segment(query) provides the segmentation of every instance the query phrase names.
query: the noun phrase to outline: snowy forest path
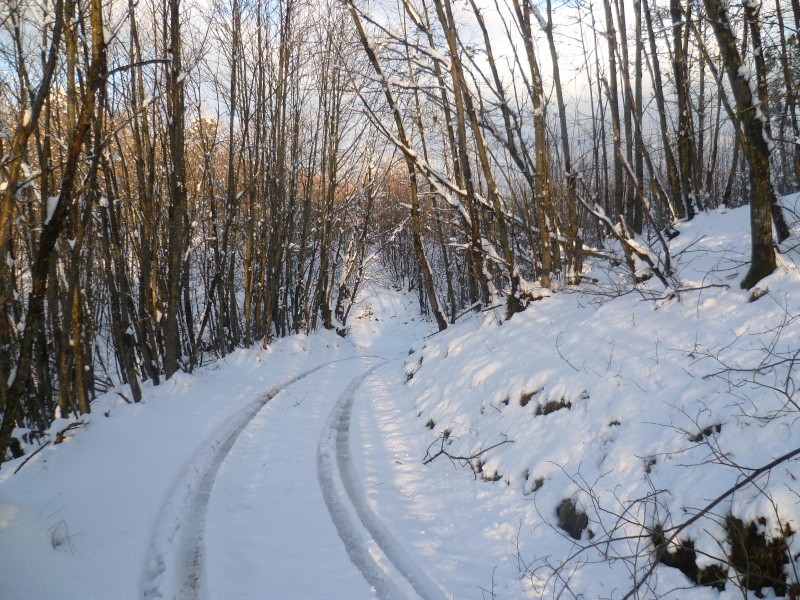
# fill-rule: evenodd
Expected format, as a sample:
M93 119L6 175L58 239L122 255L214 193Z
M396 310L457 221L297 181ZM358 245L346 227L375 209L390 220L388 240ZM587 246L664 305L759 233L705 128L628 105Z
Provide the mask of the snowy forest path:
M397 599L411 598L442 599L445 594L393 537L370 507L352 464L350 440L350 417L356 390L379 367L388 362L370 354L327 362L306 370L274 387L245 407L220 428L194 457L168 500L156 526L145 568L142 597L190 600L222 597L253 598L319 597L319 589L335 590L335 597Z
M282 382L275 386L246 406L220 427L194 456L181 479L173 489L157 522L146 561L141 594L145 599L171 597L181 599L202 598L208 595L204 566L205 560L205 519L212 488L222 465L239 437L264 407L276 396L290 386L322 369L358 357L350 357L320 364Z

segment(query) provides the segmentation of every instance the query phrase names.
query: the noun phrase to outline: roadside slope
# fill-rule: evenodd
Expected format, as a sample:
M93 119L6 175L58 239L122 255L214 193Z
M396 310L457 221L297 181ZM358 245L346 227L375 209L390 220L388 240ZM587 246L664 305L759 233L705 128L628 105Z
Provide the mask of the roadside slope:
M402 545L417 552L457 597L551 597L621 598L647 573L653 560L652 531L679 526L757 468L800 446L800 410L794 382L800 372L800 276L796 249L781 255L779 269L757 287L765 293L757 302L737 286L747 265L747 209L711 212L683 225L671 248L682 280L676 291L644 286L638 292L622 293L617 272L594 271L598 283L575 293L558 292L499 325L500 312L477 316L427 340L407 357L404 372L381 369L357 393L354 416L360 437L352 443L365 449L359 467L371 504L394 530L403 533ZM800 534L783 539L782 530L800 531L800 465L795 458L721 501L710 514L681 530L678 541L694 545L690 562L727 586L721 594L713 587L697 587L678 569L659 566L640 591L646 598L742 598L737 581L758 588L756 579L743 580L730 565L737 520L775 542L787 564L759 581L768 595L797 579ZM759 543L754 536L745 547Z

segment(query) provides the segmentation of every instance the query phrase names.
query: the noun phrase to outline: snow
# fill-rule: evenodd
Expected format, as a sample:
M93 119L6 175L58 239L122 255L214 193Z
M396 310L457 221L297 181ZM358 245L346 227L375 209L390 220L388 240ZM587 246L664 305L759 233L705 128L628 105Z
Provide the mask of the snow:
M408 15L412 21L418 28L423 29L424 27L424 21L420 16L416 9L410 1L406 0L402 3Z
M548 29L548 25L546 20L541 13L540 8L536 5L532 5L532 11L535 17L538 22L541 29L546 32Z
M12 368L7 381L7 384L9 388L12 386L16 378L17 367L16 366ZM2 530L2 527L0 527L0 530Z
M61 589L65 598L138 598L150 538L168 495L193 457L225 420L275 383L302 369L307 362L322 362L342 355L338 340L331 335L313 339L295 338L278 343L270 350L239 351L200 375L177 375L161 387L144 386L145 399L141 404L128 404L113 391L94 404L90 424L75 437L44 449L13 478L14 462L4 464L0 476L0 511L7 515L0 541L0 556L4 556L0 582L0 598L47 598L54 589Z
M46 212L46 216L44 222L45 226L49 223L53 216L58 205L59 199L59 195L55 195L47 198Z
M669 244L678 276L667 295L657 281L619 295L622 272L597 262L589 265L595 282L578 290L553 290L506 322L501 309L466 315L442 333L415 314L417 297L392 288L373 270L358 302L345 340L329 332L280 339L268 349L241 350L190 375L179 374L160 386L143 385L144 402L129 405L124 385L99 398L79 428L67 417L54 423L49 433L64 432L64 441L3 464L0 474L0 598L23 600L51 597L54 589L64 598L458 598L623 597L650 562L652 546L644 527L679 525L759 467L794 449L800 436L791 358L800 346L800 280L795 249L780 256L778 270L758 285L766 294L754 302L738 285L748 264L747 208L715 211L677 225L681 234ZM718 564L727 548L723 519L730 513L773 537L785 526L800 530L797 484L800 466L794 458L718 503L710 516L687 525L673 542L693 540L701 567ZM658 565L641 597L731 600L744 597L731 580L723 592L694 586L677 570ZM575 540L558 527L556 509L567 498L588 514L588 528ZM800 535L787 539L790 552L800 553Z
M738 70L738 75L747 81L750 82L753 76L753 71L751 65L747 64L742 64Z

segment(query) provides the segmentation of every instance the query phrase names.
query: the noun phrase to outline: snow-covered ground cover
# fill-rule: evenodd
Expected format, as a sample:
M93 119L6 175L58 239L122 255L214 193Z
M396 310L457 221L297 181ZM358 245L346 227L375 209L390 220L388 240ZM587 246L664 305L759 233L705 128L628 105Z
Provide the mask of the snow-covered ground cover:
M280 340L268 350L242 350L192 375L179 375L160 387L146 387L145 402L131 406L113 391L96 402L85 426L69 431L64 442L44 448L15 474L26 457L5 463L0 474L0 599L217 598L623 598L640 580L639 598L743 598L735 582L753 583L756 573L740 574L732 567L743 554L760 554L758 533L779 541L774 552L788 584L799 581L792 558L800 552L800 527L800 465L792 458L759 476L756 470L800 446L799 399L794 388L800 344L800 277L796 250L783 254L778 271L758 285L760 299L738 288L748 257L747 209L707 213L684 225L671 246L681 282L665 293L656 283L621 295L617 271L594 268L595 283L573 291L557 291L501 324L501 310L466 316L442 334L414 314L416 299L374 281L360 299L347 340L326 332ZM666 562L692 557L704 575L729 578L724 590L696 586L679 570L654 562L652 533L660 527L671 542Z
M800 280L796 249L781 257L778 271L758 285L758 301L739 288L748 257L747 210L720 210L683 224L671 247L680 278L678 289L664 293L657 286L617 297L609 273L593 272L599 281L588 293L556 293L498 326L501 310L454 327L421 343L407 359L404 373L368 382L362 389L360 420L364 448L362 468L374 504L427 562L454 597L550 597L621 598L641 579L640 596L662 598L743 598L735 580L757 587L758 577L729 568L745 555L770 554L759 547L758 533L778 540L773 548L789 584L798 581L799 534L788 537L784 548L783 533L800 531L800 465L795 457L743 485L755 470L800 447L800 406L794 383L800 371ZM712 587L689 588L690 580L677 569L659 565L648 578L653 560L653 534L660 526L671 540L669 562L692 557L700 569L718 565L693 576L710 581L729 577L723 593ZM712 506L712 502L739 483L742 487ZM391 486L385 485L386 465L392 466ZM689 519L708 506L708 514L693 522ZM399 494L405 503L389 502ZM771 585L768 573L761 583Z

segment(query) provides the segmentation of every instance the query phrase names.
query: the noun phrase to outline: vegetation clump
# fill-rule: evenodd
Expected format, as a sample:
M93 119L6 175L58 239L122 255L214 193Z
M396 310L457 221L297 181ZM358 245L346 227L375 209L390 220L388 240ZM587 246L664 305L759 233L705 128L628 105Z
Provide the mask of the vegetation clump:
M566 498L561 501L556 510L556 514L558 519L558 526L569 534L573 539L580 540L582 533L588 526L588 515L578 507L576 502L571 498Z
M732 515L727 517L725 522L728 540L730 545L730 563L740 575L740 585L745 589L754 591L758 597L763 597L761 589L771 586L777 596L784 596L787 591L786 574L783 567L789 562L787 551L788 547L786 538L794 533L787 525L783 532L783 536L769 540L764 533L759 532L758 524L764 525L767 521L762 518L755 522L745 523Z
M525 407L529 403L532 398L541 392L543 388L521 394L519 401L520 406Z
M659 525L652 532L651 539L654 545L657 557L660 563L679 570L693 582L699 585L713 587L720 591L725 589L727 578L727 570L720 565L711 565L702 569L698 567L696 562L697 554L693 540L681 540L675 549L671 551L667 548L667 540L664 535L663 528Z
M19 439L15 437L12 437L10 442L9 449L13 458L19 458L24 455L24 451L21 444Z
M689 438L690 441L696 443L702 442L705 439L717 433L721 432L722 424L714 424L703 429L699 432Z
M482 468L481 470L484 481L493 482L498 481L502 478L502 474L498 471L495 471L492 475L488 475L486 471Z
M406 383L412 379L421 366L423 361L424 356L420 356L419 360L412 366L410 368L406 367Z
M528 485L530 481L531 475L530 469L525 469L522 474L523 484L523 488L522 493L526 496L536 492L543 487L544 483L544 478L540 476L535 478L530 484L530 488Z
M726 587L728 566L737 572L736 583L744 590L752 590L759 599L764 597L763 588L773 587L775 595L782 597L789 593L790 597L797 598L794 585L788 585L784 567L789 561L787 538L795 533L788 527L784 528L782 536L769 540L766 535L759 531L759 525L764 525L767 521L762 518L746 524L739 518L730 515L724 520L729 550L727 566L713 565L700 569L696 562L697 554L693 540L681 540L675 548L669 549L667 539L660 524L653 530L651 537L657 558L661 564L678 569L696 584L713 587L721 591Z
M542 405L537 406L536 412L536 416L542 416L547 415L562 409L571 409L572 403L563 399L558 400L551 400Z

